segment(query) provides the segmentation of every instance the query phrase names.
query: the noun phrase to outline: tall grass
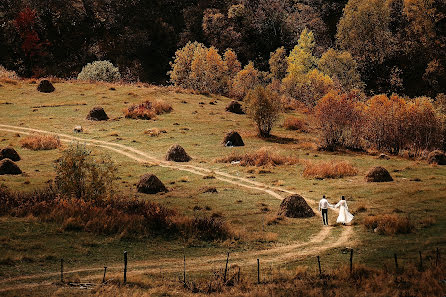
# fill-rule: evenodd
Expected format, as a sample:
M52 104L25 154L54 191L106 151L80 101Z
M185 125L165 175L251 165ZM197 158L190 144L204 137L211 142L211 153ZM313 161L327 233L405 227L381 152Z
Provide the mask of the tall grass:
M336 161L322 162L318 162L304 161L305 167L303 173L304 177L321 178L341 178L347 176L352 176L357 175L358 171L350 162L346 161L334 162Z
M307 125L306 122L296 117L290 117L286 119L285 120L283 125L285 129L290 130L295 130L305 132L306 130Z
M56 223L65 231L85 231L97 234L116 235L123 237L134 238L157 235L194 238L207 241L227 239L232 236L229 226L222 219L207 217L188 217L180 214L176 211L155 203L128 197L120 197L103 200L88 200L81 198L64 197L58 194L51 188L28 193L12 192L5 187L0 186L0 215L8 215L18 217L34 216L42 221Z
M171 104L162 100L157 100L153 102L147 100L140 104L133 105L124 110L124 114L126 118L139 119L149 120L155 117L156 115L160 115L164 113L168 113L173 110Z
M280 155L271 151L270 149L266 148L261 148L256 151L243 154L232 153L228 156L216 159L216 162L227 163L238 162L242 166L267 166L288 165L292 165L298 163L299 159L295 157L287 156Z
M372 231L377 232L380 234L387 235L404 234L411 233L415 228L413 224L408 217L403 217L396 214L385 214L383 215L369 216L364 219L363 223L366 228Z
M61 142L58 136L52 135L38 134L34 134L23 138L20 142L21 146L28 149L35 150L50 150L55 149L61 146Z

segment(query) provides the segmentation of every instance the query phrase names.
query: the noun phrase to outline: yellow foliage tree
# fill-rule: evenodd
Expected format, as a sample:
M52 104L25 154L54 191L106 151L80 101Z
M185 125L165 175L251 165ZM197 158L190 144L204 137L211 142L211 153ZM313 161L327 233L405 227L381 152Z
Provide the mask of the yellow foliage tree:
M237 98L241 100L245 97L249 90L250 90L261 84L261 73L255 68L253 63L250 61L242 70L237 73L232 82L231 85L230 95Z

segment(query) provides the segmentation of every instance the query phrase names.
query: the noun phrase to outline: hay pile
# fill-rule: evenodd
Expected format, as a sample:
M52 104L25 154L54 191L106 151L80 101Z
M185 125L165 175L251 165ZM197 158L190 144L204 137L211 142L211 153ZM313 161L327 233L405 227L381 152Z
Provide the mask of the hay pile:
M239 133L235 131L230 131L232 132L227 133L224 138L222 142L224 146L244 146L244 142L243 142L242 138Z
M105 121L109 119L109 118L102 107L94 107L89 113L86 118L88 119L86 120L101 121Z
M237 114L245 114L245 113L242 108L242 106L239 102L232 100L226 108L226 111L231 112Z
M443 152L439 150L435 150L431 152L430 152L427 159L429 164L446 165L446 154Z
M38 91L41 92L46 93L50 93L54 91L55 89L51 82L47 80L41 80L37 88Z
M164 185L155 175L151 174L143 174L145 175L141 176L140 180L137 185L137 191L140 193L151 194L155 194L161 192L168 192L167 188Z
M7 159L9 159L16 162L16 161L20 161L21 159L19 155L16 151L16 150L10 147L7 147L0 150L0 160Z
M180 145L176 144L177 145L172 145L167 152L166 156L166 160L168 161L181 162L187 162L191 160L191 158L186 152Z
M379 166L371 169L367 174L365 178L366 181L369 182L388 182L393 181L393 179L389 173L385 168Z
M22 173L21 169L11 160L7 158L0 161L0 175L17 175Z
M280 205L278 215L283 215L287 217L296 218L305 218L312 217L315 215L312 209L307 203L303 197L297 194L294 194L284 199Z

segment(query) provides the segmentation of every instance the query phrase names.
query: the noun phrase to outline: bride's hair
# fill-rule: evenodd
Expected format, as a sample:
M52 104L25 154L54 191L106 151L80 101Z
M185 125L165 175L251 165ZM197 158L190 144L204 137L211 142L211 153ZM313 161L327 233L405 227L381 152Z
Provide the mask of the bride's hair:
M340 199L345 200L345 197L343 196L340 197L342 198Z

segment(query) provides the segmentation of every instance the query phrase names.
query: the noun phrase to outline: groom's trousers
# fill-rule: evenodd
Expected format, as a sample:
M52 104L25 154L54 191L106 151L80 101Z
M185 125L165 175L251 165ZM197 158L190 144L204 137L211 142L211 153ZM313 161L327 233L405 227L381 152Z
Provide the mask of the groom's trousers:
M322 214L323 224L326 225L328 225L328 209L323 209L321 210Z

